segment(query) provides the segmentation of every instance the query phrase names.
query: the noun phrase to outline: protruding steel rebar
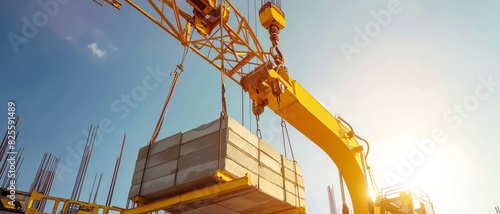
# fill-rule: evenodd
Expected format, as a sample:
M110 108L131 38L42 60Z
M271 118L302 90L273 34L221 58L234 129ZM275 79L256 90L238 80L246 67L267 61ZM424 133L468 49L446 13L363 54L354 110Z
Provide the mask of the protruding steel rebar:
M337 209L335 198L333 186L328 186L327 189L329 202L330 210L330 214L338 214Z
M114 190L116 183L116 181L118 174L121 161L124 147L126 140L126 134L125 132L124 137L122 143L120 152L119 156L116 161L115 166L115 167L112 179L108 193L107 201L106 202L106 206L110 206L112 201L113 193L114 195Z
M342 175L341 175L339 171L339 177L341 190L342 200L342 214L349 214L349 207L347 206L345 194L344 187L344 183Z
M7 176L7 173L5 173L9 170L5 170L7 166L8 161L7 160L9 157L7 150L9 144L8 143L9 139L8 138L9 135L8 134L9 130L7 129L1 144L0 147L0 161L1 165L0 170L0 179ZM17 125L19 119L19 116L15 118L14 122L14 126L18 126ZM15 135L15 139L17 140L19 132L18 130Z
M90 145L90 146L87 157L85 159L84 170L83 168L82 176L77 197L77 200L79 200L84 181L85 181L86 174L90 160L95 142L96 137L99 129L99 126L97 126L94 131L94 133L92 141Z
M95 181L96 183L97 174L95 174L91 190L89 196L88 203L90 203L93 191L94 191Z
M94 130L92 125L91 125L88 133L87 138L81 160L80 165L78 170L77 175L70 199L75 200L76 200L78 195L80 185L82 178L81 180L82 175L82 171L84 167L84 163L91 139L93 131Z
M79 168L73 189L71 197L72 200L79 200L81 195L82 189L85 179L93 149L97 135L99 127L100 126L95 127L91 126L87 138L80 164Z
M103 173L101 173L98 183L94 197L94 198L93 202L95 205L96 201L98 194L102 178Z
M53 155L49 153L44 153L43 157L38 170L36 174L35 178L30 188L30 192L35 190L35 191L49 195L54 180L58 165L60 161L60 158ZM44 210L46 201L42 200L36 203L33 207L39 210Z

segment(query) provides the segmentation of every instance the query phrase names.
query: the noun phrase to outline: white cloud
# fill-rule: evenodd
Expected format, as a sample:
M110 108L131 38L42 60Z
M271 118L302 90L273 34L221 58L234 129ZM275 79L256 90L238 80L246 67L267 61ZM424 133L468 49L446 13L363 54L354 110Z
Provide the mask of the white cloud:
M104 57L106 55L106 51L104 51L98 48L96 43L92 43L87 46L87 47L92 50L93 56L95 56L99 58Z
M101 31L103 30L100 29L98 29L93 32L97 33Z
M109 44L109 46L112 50L117 51L119 51L119 49L111 44Z
M69 36L64 37L65 40L71 40L69 41L73 40L73 37Z

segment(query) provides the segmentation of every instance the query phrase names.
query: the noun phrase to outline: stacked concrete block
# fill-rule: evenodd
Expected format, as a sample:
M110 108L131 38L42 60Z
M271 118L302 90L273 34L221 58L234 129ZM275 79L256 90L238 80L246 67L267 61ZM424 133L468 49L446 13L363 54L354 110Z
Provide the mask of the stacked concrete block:
M294 206L305 206L304 197L304 183L301 173L301 169L296 162L290 160L283 156L270 145L257 137L247 129L229 117L221 122L217 120L184 133L177 134L140 149L132 181L132 186L129 193L129 198L138 195L153 201L166 198L216 184L216 180L212 177L217 169L227 172L235 177L242 177L249 173L253 185L256 189L275 200ZM262 204L258 205L263 209L272 210L273 202L267 208ZM249 211L242 210L241 213L249 213ZM240 202L247 199L240 198ZM209 207L218 207L214 204ZM268 212L261 209L263 213Z
M282 171L283 169L283 174L285 194L285 201L290 204L298 207L305 206L305 195L304 180L302 176L302 170L296 161L290 160L283 156L282 155L283 164Z
M161 140L149 146L143 147L139 151L133 176L131 188L129 192L129 198L130 198L136 195L140 195L149 198L155 198L160 197L167 192L164 188L159 192L157 187L169 187L174 186L178 165L178 159L180 152L181 141L182 133L178 133L167 138Z

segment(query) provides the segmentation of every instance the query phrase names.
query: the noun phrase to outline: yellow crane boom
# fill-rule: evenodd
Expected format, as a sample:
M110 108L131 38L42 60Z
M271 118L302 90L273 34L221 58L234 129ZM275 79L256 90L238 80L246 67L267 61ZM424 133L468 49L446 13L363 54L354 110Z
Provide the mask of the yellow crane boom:
M310 94L299 83L289 76L288 70L284 65L284 58L278 47L279 38L278 34L285 26L286 22L285 15L279 7L279 0L267 0L259 12L259 19L262 25L269 32L271 44L269 51L265 51L247 20L229 0L186 0L187 3L174 0L149 0L145 1L123 0L104 0L100 2L93 0L101 6L107 3L118 9L122 6L122 1L126 2L176 39L185 47L196 53L210 64L243 88L248 94L253 103L253 113L258 117L264 110L266 106L293 126L317 145L331 158L338 168L345 182L350 194L354 212L365 214L383 213L402 214L434 214L433 207L428 197L415 196L409 191L399 191L397 196L392 195L393 191L382 193L378 191L377 199L374 203L369 195L368 175L365 170L370 169L366 163L364 149L358 142L351 128L347 128L343 119L335 117L329 112ZM147 212L164 208L166 203L177 203L175 198L170 201L147 204L124 212L133 213L139 209ZM242 185L235 185L234 188L244 188L249 180L242 179ZM192 201L196 199L187 194L186 198ZM187 7L193 12L185 12Z
M245 17L234 6L230 1L222 1L226 4L215 5L216 0L186 0L189 4L193 6L195 15L191 15L180 8L176 0L147 1L147 7L141 7L132 0L124 0L176 39L183 45L196 53L235 82L240 85L248 92L254 104L254 113L260 115L266 105L279 115L321 148L335 163L344 178L352 200L353 208L356 213L370 213L373 209L362 166L362 148L354 137L348 137L349 130L344 126L296 81L289 77L288 72L284 66L270 62L272 54L264 50ZM118 0L106 0L101 4L108 3L119 9L123 4ZM192 28L197 30L198 34L191 33ZM245 72L243 68L250 68L251 72Z

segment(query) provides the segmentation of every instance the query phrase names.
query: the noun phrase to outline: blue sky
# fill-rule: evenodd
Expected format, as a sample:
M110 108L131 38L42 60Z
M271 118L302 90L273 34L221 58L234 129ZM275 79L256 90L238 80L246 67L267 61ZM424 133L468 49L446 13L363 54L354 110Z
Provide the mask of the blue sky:
M492 213L495 206L499 206L500 150L500 114L498 110L500 106L500 41L500 2L491 0L471 1L394 0L371 2L318 1L305 3L297 1L282 2L287 18L287 25L280 35L280 47L291 75L307 89L334 114L340 114L354 126L358 134L371 142L371 152L368 159L380 188L397 181L405 181L429 193L438 213ZM179 43L127 4L119 11L109 6L102 8L90 1L60 0L58 11L48 15L44 24L39 3L47 0L25 2L8 0L1 9L0 35L4 35L0 44L0 101L4 105L10 100L15 100L20 117L18 146L27 147L18 187L24 190L28 188L44 152L50 152L62 158L72 171L59 174L52 189L52 196L70 197L77 169L70 166L72 150L86 138L86 132L91 124L108 123L108 131L100 135L100 144L95 148L83 193L87 198L94 174L104 172L101 193L107 192L115 159L118 155L123 134L127 132L127 141L114 199L114 205L124 206L138 149L145 145L151 135L172 79L167 74L180 62L183 50ZM182 74L160 137L187 130L217 118L220 112L220 90L219 73L191 52L184 63L186 72ZM321 150L294 129L291 134L296 156L304 171L307 207L310 213L328 213L326 185L334 185L338 191L337 168ZM282 151L281 132L278 118L267 110L261 123L265 139ZM241 103L241 89L232 83L228 83L228 109L231 116L242 122ZM244 124L255 131L255 122L249 114L247 98L244 94ZM145 77L148 89L130 105L123 102L124 98L145 88ZM35 33L24 28L26 20L33 23L33 17L39 17ZM268 36L258 23L259 38L267 44ZM242 12L248 11L243 0L233 1ZM105 203L106 194L100 194L98 202ZM18 36L14 46L11 41L14 34ZM0 124L0 130L5 130L6 124Z

